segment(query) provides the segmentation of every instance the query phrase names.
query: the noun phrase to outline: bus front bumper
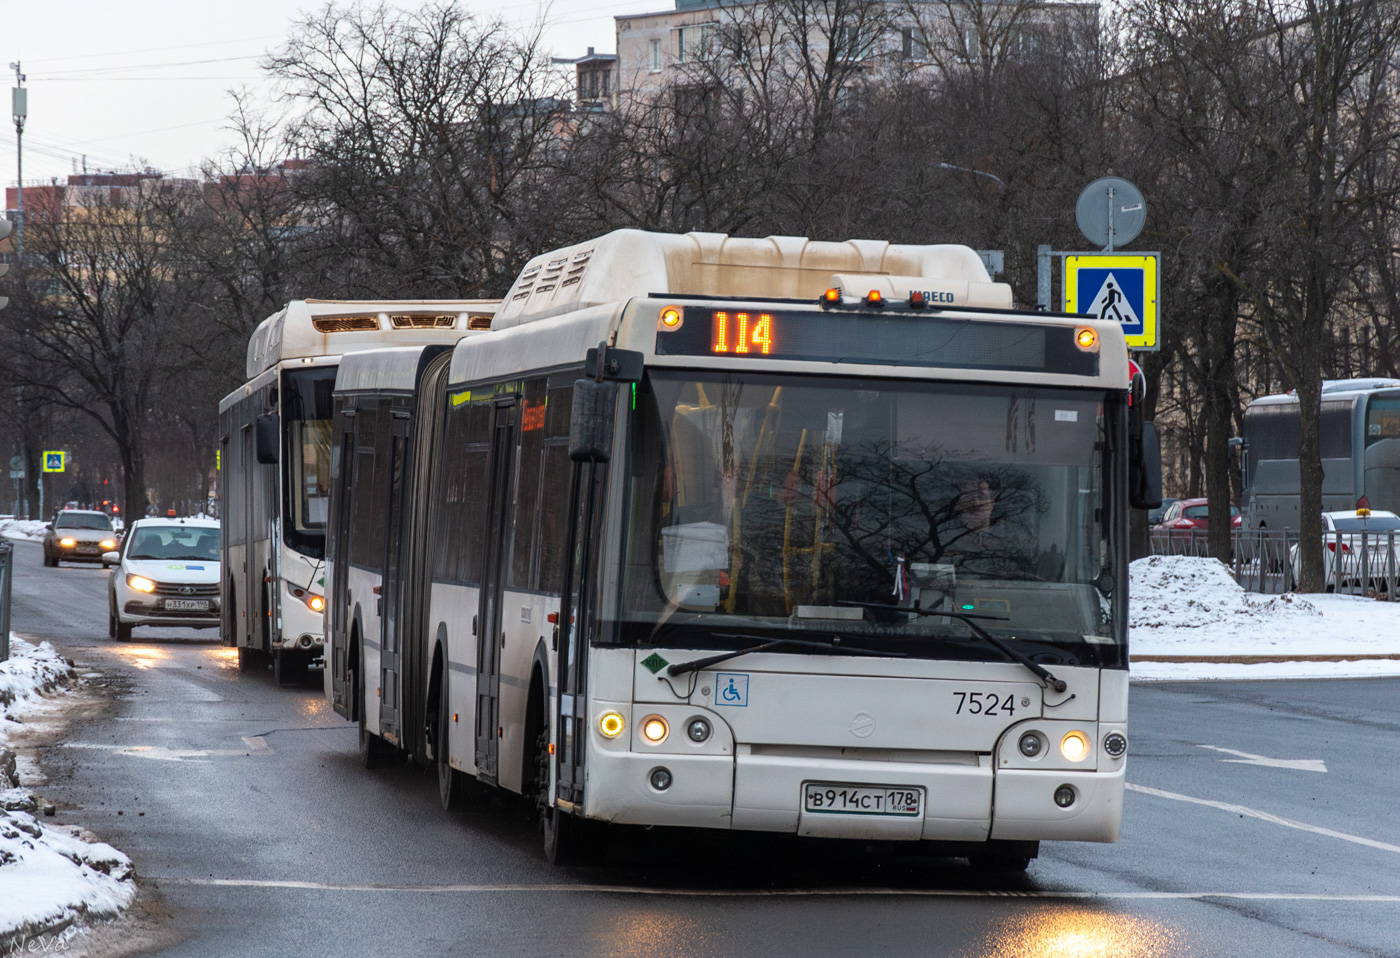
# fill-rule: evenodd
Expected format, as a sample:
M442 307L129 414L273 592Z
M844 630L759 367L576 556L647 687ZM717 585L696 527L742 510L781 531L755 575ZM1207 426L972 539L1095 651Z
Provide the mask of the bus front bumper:
M1124 771L993 769L989 755L949 755L946 762L868 761L791 754L739 744L734 755L643 754L632 752L599 750L592 752L584 807L588 817L627 824L699 827L795 833L803 836L873 840L917 840L963 842L995 840L1056 840L1116 842L1121 822ZM921 789L920 815L820 812L804 807L809 783L871 789ZM1066 785L1074 791L1074 801L1066 808L1056 802L1055 793ZM669 772L669 787L655 788L652 774L660 767Z

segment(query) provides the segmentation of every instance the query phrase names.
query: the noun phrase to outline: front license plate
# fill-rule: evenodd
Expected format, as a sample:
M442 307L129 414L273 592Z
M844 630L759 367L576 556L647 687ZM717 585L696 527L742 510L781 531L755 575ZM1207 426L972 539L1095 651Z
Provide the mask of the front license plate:
M78 546L75 551L79 554L92 555L98 554L99 551L97 547L91 546Z
M209 611L209 600L195 600L167 599L165 603L165 609L172 611Z
M922 814L923 789L919 788L894 786L861 786L821 783L807 783L804 787L804 808L807 813L823 813L877 815L900 817L916 817Z

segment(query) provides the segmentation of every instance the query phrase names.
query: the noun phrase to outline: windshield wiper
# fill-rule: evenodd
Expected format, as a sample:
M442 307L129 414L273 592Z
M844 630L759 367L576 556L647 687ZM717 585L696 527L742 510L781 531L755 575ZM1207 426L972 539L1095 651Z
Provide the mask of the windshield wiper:
M703 669L730 659L782 645L794 645L840 651L849 654L888 657L908 657L903 653L878 651L854 647L839 647L840 636L834 636L832 641L828 642L790 638L766 639L762 636L740 633L711 633L718 638L755 639L760 641L759 645L741 649L727 651L688 662L672 664L667 669L667 673L672 676Z
M1005 616L978 615L955 611L913 607L903 608L883 604L852 601L843 601L841 604L890 613L899 612L931 617L946 617L958 619L968 625L974 635L996 648L1013 660L1026 667L1057 693L1066 692L1067 684L1020 651L1005 643L977 625L974 619L999 621L1009 621ZM938 604L943 603L944 597L939 597Z

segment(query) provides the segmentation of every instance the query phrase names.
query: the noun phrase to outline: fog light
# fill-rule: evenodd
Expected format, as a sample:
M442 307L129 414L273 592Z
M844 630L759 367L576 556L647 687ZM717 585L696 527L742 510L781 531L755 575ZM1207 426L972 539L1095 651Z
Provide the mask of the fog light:
M709 722L703 718L698 717L691 720L687 726L687 735L694 743L702 743L708 740L712 732L711 726Z
M624 730L625 724L622 714L610 710L599 717L599 729L602 735L610 739L615 739Z
M1067 761L1076 762L1084 760L1089 753L1090 744L1088 738L1083 732L1075 730L1067 733L1062 739L1060 747L1062 754Z
M1074 804L1077 798L1077 794L1075 790L1072 786L1066 784L1059 787L1054 794L1054 800L1057 805L1062 808L1067 808Z
M1021 736L1018 744L1019 750L1023 756L1030 758L1037 756L1042 752L1043 744L1041 737L1036 732L1028 732Z
M672 776L669 770L665 768L656 768L650 774L649 778L651 786L659 791L665 791L672 785Z
M659 744L667 738L669 731L666 721L659 716L650 716L643 721L642 734L647 741L654 744Z
M1127 739L1122 733L1116 732L1111 732L1103 739L1103 746L1106 753L1113 758L1120 758L1126 753L1127 747Z

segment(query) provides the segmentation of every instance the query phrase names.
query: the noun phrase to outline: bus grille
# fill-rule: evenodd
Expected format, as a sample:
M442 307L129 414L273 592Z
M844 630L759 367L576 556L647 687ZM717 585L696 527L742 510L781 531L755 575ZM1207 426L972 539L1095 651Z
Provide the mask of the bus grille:
M394 329L413 328L451 328L455 323L456 315L439 315L435 316L413 315L391 315L390 318Z
M353 331L379 330L378 320L374 317L361 316L340 318L320 317L312 319L313 326L318 332L329 333Z

